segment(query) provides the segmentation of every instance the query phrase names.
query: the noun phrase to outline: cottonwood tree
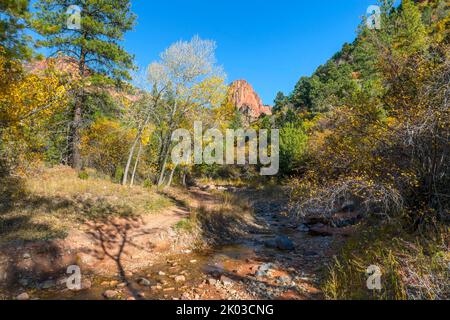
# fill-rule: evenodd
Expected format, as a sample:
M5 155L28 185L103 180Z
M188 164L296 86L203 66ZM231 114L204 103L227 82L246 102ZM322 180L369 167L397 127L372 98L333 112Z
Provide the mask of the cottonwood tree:
M124 173L122 184L127 186L129 173L132 162L137 149L138 149L132 174L130 184L130 186L133 186L137 169L143 149L143 144L142 142L145 131L153 124L152 117L157 117L158 116L156 112L158 106L164 98L165 92L169 84L165 71L162 65L153 62L147 69L147 78L142 85L140 98L130 109L127 115L128 117L130 126L136 128L136 136L130 149L128 158ZM140 82L138 78L142 78L138 74L135 78L135 82Z
M220 106L226 96L226 87L224 83L225 76L221 68L217 65L215 55L216 45L214 41L204 40L196 36L189 41L180 41L173 44L160 55L160 61L151 64L148 69L148 80L156 95L150 108L152 121L154 122L159 141L158 166L158 172L157 185L164 184L172 146L172 133L177 129L184 126L188 127L206 109L213 109ZM170 182L176 167L172 165L172 171L169 175Z
M128 70L133 68L133 57L124 50L120 43L123 39L124 32L132 30L136 16L131 12L131 2L127 0L110 0L106 1L90 0L76 0L72 1L60 0L39 0L36 4L37 12L32 22L33 27L44 39L37 41L37 46L49 48L53 54L60 53L75 59L79 78L79 87L74 97L74 104L70 137L70 161L72 166L77 169L81 169L82 165L80 150L80 132L83 122L83 115L86 104L87 88L89 84L89 79L92 74L101 75L108 79L114 79L118 81L130 78ZM68 17L67 10L71 4L81 7L81 29L68 29L67 21Z
M61 83L59 75L52 67L41 73L23 73L21 62L15 59L8 59L0 47L0 171L2 171L2 158L6 159L12 170L15 165L28 165L41 155L38 151L45 147L45 142L48 136L48 125L55 114L65 107L67 100L67 92L65 86Z

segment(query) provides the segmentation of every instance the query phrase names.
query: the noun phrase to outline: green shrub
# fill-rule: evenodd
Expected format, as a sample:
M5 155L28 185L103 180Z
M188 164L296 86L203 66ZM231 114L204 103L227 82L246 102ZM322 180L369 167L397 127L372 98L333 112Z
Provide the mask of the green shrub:
M149 179L145 179L144 184L143 183L144 188L151 188L153 186L153 182Z
M114 178L114 182L117 183L121 183L123 179L124 173L124 168L120 166L115 169Z
M84 171L80 171L78 174L78 178L82 180L87 180L89 179L89 175L86 171L82 170Z
M175 224L175 229L178 230L182 230L188 232L192 232L193 230L194 224L192 220L192 219L187 218L189 219L184 219Z
M307 136L304 131L301 125L297 125L292 123L287 123L280 131L280 173L284 175L288 175L292 173L299 168L304 159L306 148L307 140Z

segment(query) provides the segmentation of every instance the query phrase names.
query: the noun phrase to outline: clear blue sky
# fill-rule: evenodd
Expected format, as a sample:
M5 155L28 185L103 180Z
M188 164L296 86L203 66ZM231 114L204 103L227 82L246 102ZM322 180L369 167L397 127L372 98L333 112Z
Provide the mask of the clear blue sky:
M197 33L201 38L215 40L218 46L217 53L218 63L222 65L228 76L228 80L245 79L250 82L266 104L271 104L278 91L291 92L296 82L301 76L310 74L341 48L343 43L353 41L358 26L369 5L377 4L377 0L220 0L173 0L169 1L157 0L132 0L133 10L139 17L135 30L125 35L125 47L136 56L136 64L142 68L158 58L160 53L172 43L179 40L188 40Z

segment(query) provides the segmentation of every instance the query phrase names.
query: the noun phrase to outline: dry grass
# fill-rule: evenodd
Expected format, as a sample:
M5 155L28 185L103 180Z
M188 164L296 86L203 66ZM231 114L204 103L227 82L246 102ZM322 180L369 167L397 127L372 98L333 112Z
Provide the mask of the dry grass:
M137 216L154 213L173 204L169 199L159 194L155 190L138 187L130 188L121 186L102 179L90 178L86 180L80 179L75 171L67 167L60 166L50 169L43 169L28 178L19 179L10 177L2 180L1 185L2 193L0 197L0 243L18 240L38 240L58 238L63 238L69 229L78 227L86 220L104 219L114 217Z
M225 192L213 191L212 193L218 198L218 202L214 210L228 215L234 215L236 214L241 216L244 215L252 215L252 207L248 200L237 196L229 192Z
M212 247L219 245L234 243L235 241L246 237L249 230L256 227L253 210L249 202L230 193L226 192L214 192L213 194L218 200L215 205L203 206L194 211L193 218L200 231L201 241L202 244Z
M210 185L223 186L240 187L244 187L248 184L246 182L239 178L232 179L232 178L227 179L223 178L209 178L203 177L205 178L200 178L196 180L196 183L200 185Z

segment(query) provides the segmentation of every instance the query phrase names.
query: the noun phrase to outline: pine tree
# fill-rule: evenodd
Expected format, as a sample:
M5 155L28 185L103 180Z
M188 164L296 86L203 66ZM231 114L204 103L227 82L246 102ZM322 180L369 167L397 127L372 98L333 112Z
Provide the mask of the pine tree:
M37 45L52 50L52 54L60 53L73 58L77 61L80 84L74 103L72 130L70 135L71 145L71 163L74 168L81 169L82 165L80 151L80 131L83 121L83 113L86 103L86 80L92 73L119 81L130 79L128 71L133 67L133 56L127 53L120 44L125 32L133 28L136 17L131 11L131 5L130 0L76 0L72 1L58 0L39 0L36 5L37 12L33 20L33 27L45 39L37 41ZM81 10L80 29L69 28L67 11L70 5L77 5Z
M29 0L2 0L0 3L0 46L4 48L2 54L8 57L22 58L26 58L30 56L31 51L28 45L29 38L23 32L26 27L26 22L28 15Z
M427 32L422 20L422 15L417 5L411 0L402 0L401 11L397 25L398 31L395 35L394 40L394 45L402 55L408 55L424 49L427 47Z
M289 104L289 98L285 96L283 92L278 92L274 101L274 111L276 112L280 111L286 106Z
M294 106L299 109L310 110L312 109L312 104L311 93L312 87L311 78L307 77L301 77L301 78L296 85L290 99Z

